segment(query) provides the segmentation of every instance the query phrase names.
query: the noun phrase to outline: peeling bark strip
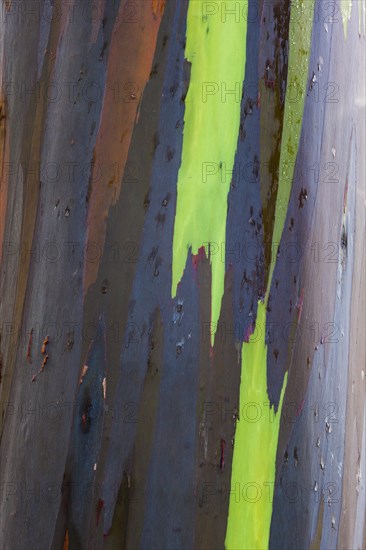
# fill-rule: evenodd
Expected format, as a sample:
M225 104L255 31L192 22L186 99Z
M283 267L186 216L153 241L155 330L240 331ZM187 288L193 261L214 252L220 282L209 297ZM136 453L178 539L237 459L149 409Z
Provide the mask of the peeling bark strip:
M105 90L103 105L93 159L93 166L90 176L90 193L88 215L88 239L86 243L103 251L105 242L106 220L110 208L118 199L122 185L132 180L137 186L142 186L140 164L126 163L134 126L138 123L139 113L143 94L150 75L157 37L165 3L163 0L137 0L129 3L121 1L120 8L110 39ZM88 263L84 276L84 293L97 278L98 262Z
M1 264L2 256L3 240L6 217L7 189L8 183L6 175L6 166L8 162L9 147L8 142L9 138L7 134L7 113L6 98L1 91L0 100L0 266ZM0 63L4 62L3 61L0 55ZM0 91L2 87L1 80L0 80Z
M275 244L270 266L268 282L268 291L263 301L258 302L256 325L261 334L254 333L249 339L249 343L243 343L242 360L242 373L240 395L240 407L244 406L248 403L266 403L269 393L267 387L267 347L265 341L266 313L278 248L284 226L291 189L301 132L307 80L312 28L312 20L304 21L303 16L304 1L296 0L291 5L289 28L289 65L287 77L287 93L285 102L284 117L279 166L279 175L272 240ZM237 425L231 483L232 487L238 484L243 491L255 480L255 487L262 491L265 486L273 485L275 481L275 460L282 407L287 381L287 372L284 379L279 403L274 410L274 417L271 421L266 417L253 424L246 421ZM268 546L272 511L272 499L245 497L238 502L235 495L231 494L226 542L226 548L263 548ZM297 91L297 101L294 105L288 95L293 86ZM314 3L307 2L307 7L311 15ZM270 415L273 404L268 402ZM259 458L265 448L267 454Z
M260 121L260 188L264 237L264 243L272 242L273 229L275 220L276 199L278 190L281 147L281 140L283 131L286 87L288 71L289 32L290 8L291 4L290 0L285 0L280 2L264 3L260 23L260 40L258 56L259 74L259 85L261 96ZM265 285L267 288L271 257L271 247L267 245L264 249L266 267L265 276ZM272 134L274 139L267 139Z
M233 168L240 118L240 102L229 101L227 95L243 83L245 71L247 26L246 17L240 17L239 22L233 17L224 21L216 9L219 5L213 4L213 14L208 2L190 1L187 18L187 40L185 48L185 57L191 65L189 86L185 102L182 160L179 172L177 186L177 201L173 243L172 290L173 298L177 293L177 286L183 274L188 248L195 256L203 245L212 267L211 323L215 326L219 318L224 287L225 265L219 254L210 255L210 242L220 246L225 243L227 206L227 196L230 188L231 178L227 176ZM210 340L214 343L215 330Z
M26 292L32 254L20 254L20 249L31 252L38 210L41 183L40 170L40 160L42 156L44 127L46 118L47 104L47 95L33 96L34 103L28 103L16 94L9 94L8 98L4 98L10 120L21 120L22 131L13 136L9 129L9 155L6 143L4 158L8 165L2 165L0 189L0 198L4 200L4 204L0 204L0 214L5 207L4 217L0 216L0 230L3 218L5 226L0 236L2 246L5 241L9 248L6 252L6 263L2 277L2 288L9 290L11 298L1 304L2 312L6 319L14 328L7 337L4 347L4 355L7 367L7 374L0 388L1 403L7 402L14 373L14 364L16 360L19 334L23 325L23 310L26 299ZM36 60L37 41L40 31L37 25L41 22L39 18L35 17L32 24L31 18L16 18L10 23L11 12L2 12L2 24L5 28L4 41L5 46L9 41L10 48L3 64L1 81L4 87L4 82L34 89L37 83L41 87L49 84L53 76L55 57L48 56L43 64L40 79L37 78L37 68L34 64L24 67L24 59L16 59L15 46L11 38L12 32L28 35L23 41L28 43L18 46L25 49L33 49ZM49 48L56 51L60 33L60 26L58 18L52 24L48 39ZM2 430L5 411L2 407L0 422ZM17 9L23 6L17 4Z

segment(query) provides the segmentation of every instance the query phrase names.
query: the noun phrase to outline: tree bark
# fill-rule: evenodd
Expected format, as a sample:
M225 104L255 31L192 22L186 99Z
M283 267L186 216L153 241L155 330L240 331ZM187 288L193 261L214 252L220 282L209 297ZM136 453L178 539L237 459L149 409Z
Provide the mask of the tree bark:
M0 390L1 408L0 503L1 549L224 548L230 520L230 499L248 500L247 488L232 474L238 423L253 423L253 413L262 415L258 430L279 415L279 433L275 448L275 477L264 486L251 479L270 517L269 548L366 548L364 471L366 411L365 388L365 40L364 1L354 2L349 14L340 2L316 2L310 17L311 41L295 169L279 242L273 242L281 182L280 170L286 132L297 121L289 120L291 35L289 22L299 0L254 1L230 17L246 18L246 53L244 82L240 82L240 108L234 172L222 176L228 192L224 242L203 243L198 251L188 241L184 272L174 296L172 281L179 193L177 187L184 156L187 109L195 60L187 59L188 0L36 0L6 0L1 3L0 40L0 259ZM266 345L266 402L247 403L242 400L244 373L255 367L242 359L262 329ZM208 35L229 19L228 2L201 2ZM218 322L212 320L213 289L216 284L214 263L219 257L226 270ZM213 94L222 94L220 67L236 62L236 53L227 51L223 42ZM271 462L269 445L253 456L249 451L236 459L250 466L253 460L265 468ZM197 209L196 221L206 208L195 196L186 209ZM244 536L254 527L243 521L233 527ZM262 303L267 306L264 326L255 323ZM207 162L222 171L219 158L206 158ZM217 127L223 143L231 129ZM237 101L236 93L224 97L223 102Z

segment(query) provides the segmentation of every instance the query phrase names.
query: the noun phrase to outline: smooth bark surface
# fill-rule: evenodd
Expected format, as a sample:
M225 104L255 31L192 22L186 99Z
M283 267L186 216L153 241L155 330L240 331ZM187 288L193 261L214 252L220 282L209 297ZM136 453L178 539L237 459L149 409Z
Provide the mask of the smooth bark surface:
M365 548L365 282L365 25L361 16L364 1L353 2L346 34L339 3L315 1L305 102L296 165L279 250L271 257L282 139L286 127L285 102L287 86L291 1L251 2L252 17L248 18L245 73L235 160L238 171L229 177L225 242L211 243L211 258L206 257L204 242L196 255L188 246L184 274L172 299L172 272L178 174L181 167L187 94L192 66L185 58L188 0L11 1L1 3L0 40L0 251L0 343L1 455L0 548L9 549L109 548L210 549L225 547L231 489L243 500L247 489L231 477L237 422L250 422L258 411L272 422L288 374L280 420L274 482L259 489L272 514L269 548ZM266 370L268 400L251 408L240 402L242 347L256 329L265 331L267 348ZM212 254L225 264L225 281L218 323L212 327ZM257 304L267 294L266 326L256 326ZM263 447L255 460L266 465L268 449ZM272 281L269 276L271 262L275 262ZM238 523L238 531L251 528ZM224 100L237 101L235 93Z

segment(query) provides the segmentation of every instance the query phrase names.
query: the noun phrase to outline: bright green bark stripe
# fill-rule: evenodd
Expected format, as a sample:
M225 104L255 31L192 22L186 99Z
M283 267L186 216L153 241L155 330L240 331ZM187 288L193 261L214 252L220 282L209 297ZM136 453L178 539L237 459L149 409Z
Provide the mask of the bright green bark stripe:
M244 549L267 549L272 511L273 487L275 479L275 461L283 397L287 381L286 373L277 415L269 405L266 371L267 355L267 348L265 341L266 305L259 301L257 317L257 329L250 339L249 343L244 343L242 353L242 371L240 391L240 416L236 429L232 470L230 504L225 545L227 549L237 550Z
M227 197L231 182L228 173L233 168L240 123L240 101L232 94L225 95L225 91L234 90L242 86L245 71L247 23L246 19L247 1L240 1L240 18L229 14L229 9L235 9L237 2L233 1L211 3L199 0L190 0L187 18L187 34L185 56L191 64L190 82L185 104L182 156L177 185L177 203L173 241L172 296L176 296L177 286L182 277L189 248L195 255L204 244L208 256L208 243L214 243L215 251L225 243L226 231ZM210 257L212 273L211 320L214 328L219 318L224 287L225 261L220 252ZM207 162L214 173L206 176ZM215 329L211 337L213 345ZM223 3L227 11L222 10Z
M267 347L265 343L266 308L277 255L277 248L281 238L286 216L299 144L307 85L309 56L311 41L313 0L293 0L291 6L289 37L289 59L288 78L280 159L279 182L276 204L273 235L274 251L270 269L268 288L265 301L258 303L256 330L249 342L243 344L240 395L240 409L242 416L236 427L231 483L232 492L230 496L229 511L225 545L228 550L255 549L268 549L272 507L273 485L275 481L275 463L283 398L287 382L287 373L284 380L279 407L276 415L268 407L267 379L266 375L267 359ZM255 403L263 415L255 422L249 422L242 413L247 410L252 416L255 408L246 408L249 403Z

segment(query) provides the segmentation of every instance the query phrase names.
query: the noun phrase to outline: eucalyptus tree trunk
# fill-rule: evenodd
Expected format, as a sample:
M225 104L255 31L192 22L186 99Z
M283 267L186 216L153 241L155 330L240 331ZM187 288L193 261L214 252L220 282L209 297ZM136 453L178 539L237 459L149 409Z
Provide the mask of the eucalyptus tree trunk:
M1 456L0 548L8 549L112 549L365 548L365 214L365 1L277 0L262 1L142 0L2 0L0 28L0 350Z

